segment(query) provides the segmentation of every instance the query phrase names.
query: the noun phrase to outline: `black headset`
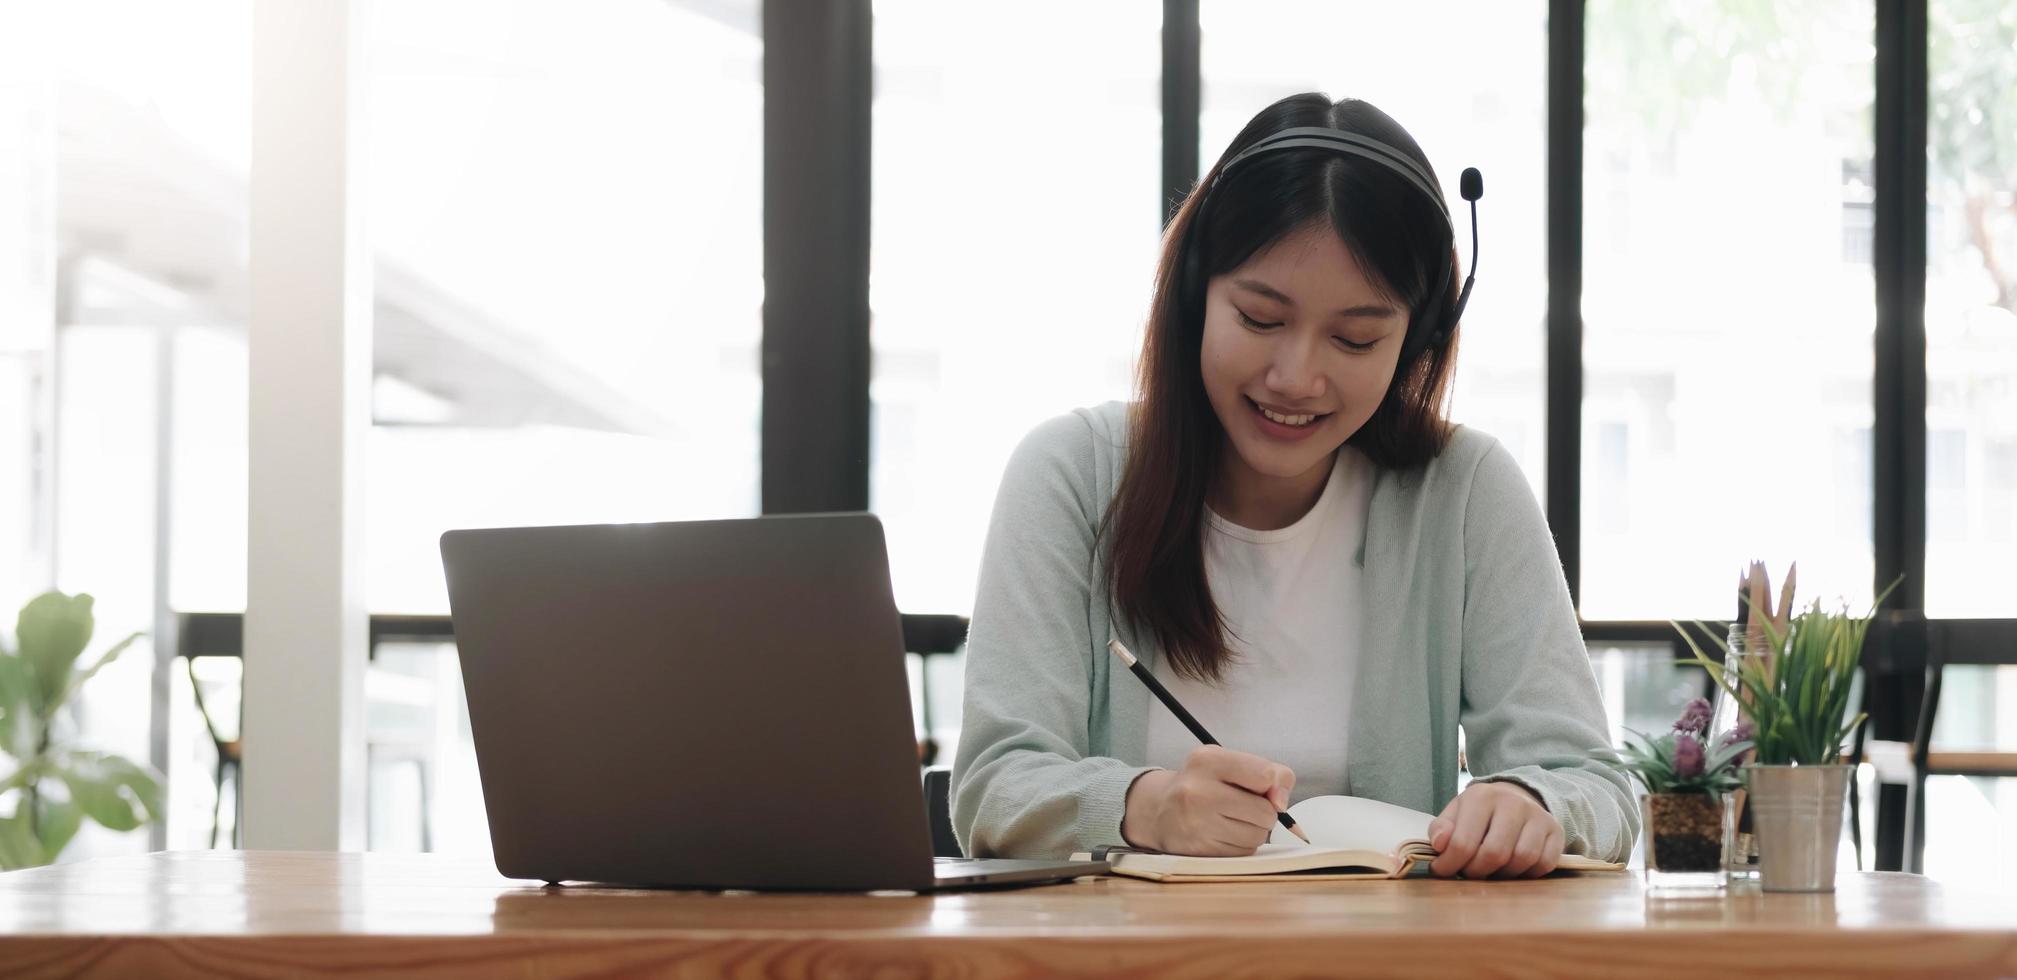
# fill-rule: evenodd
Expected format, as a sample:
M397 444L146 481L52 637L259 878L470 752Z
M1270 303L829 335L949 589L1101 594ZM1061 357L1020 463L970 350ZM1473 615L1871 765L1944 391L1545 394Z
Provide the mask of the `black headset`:
M1219 168L1194 210L1182 244L1180 297L1201 312L1204 287L1197 238L1213 191L1237 165L1257 155L1278 150L1309 148L1322 149L1365 159L1386 167L1435 203L1445 220L1453 249L1456 230L1438 185L1426 170L1399 149L1369 137L1329 127L1293 127L1274 133L1241 151ZM1409 329L1398 363L1404 368L1425 348L1445 344L1463 314L1474 284L1478 252L1477 201L1482 195L1482 176L1476 168L1465 168L1460 177L1460 193L1470 206L1473 247L1471 270L1448 317L1421 330ZM1433 311L1455 273L1455 254L1444 266L1429 300Z

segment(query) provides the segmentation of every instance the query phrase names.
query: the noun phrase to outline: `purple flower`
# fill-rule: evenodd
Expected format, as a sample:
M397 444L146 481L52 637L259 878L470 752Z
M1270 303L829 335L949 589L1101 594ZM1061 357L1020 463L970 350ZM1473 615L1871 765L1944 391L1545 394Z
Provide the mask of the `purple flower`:
M1673 731L1687 733L1699 739L1705 736L1711 721L1712 710L1708 701L1703 698L1696 698L1688 703L1681 716L1673 725Z
M1705 753L1701 742L1692 734L1683 732L1675 735L1674 750L1674 775L1681 779L1690 779L1700 777L1703 772L1705 761Z
M1752 738L1756 728L1751 722L1745 721L1740 723L1723 737L1720 744L1723 748Z

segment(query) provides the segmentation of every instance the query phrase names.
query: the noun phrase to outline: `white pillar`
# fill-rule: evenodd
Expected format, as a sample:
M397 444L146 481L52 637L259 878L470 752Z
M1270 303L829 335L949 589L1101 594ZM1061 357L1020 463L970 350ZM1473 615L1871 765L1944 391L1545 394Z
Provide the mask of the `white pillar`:
M253 16L253 103L250 189L249 472L248 584L244 644L245 846L249 849L357 850L364 842L363 689L368 624L357 573L362 513L362 458L369 417L371 263L361 225L363 168L355 134L360 132L364 90L358 69L363 0L256 0Z
M0 628L11 629L14 611L32 595L54 585L54 351L56 232L56 141L52 74L42 40L48 36L48 11L38 5L0 6L0 618Z

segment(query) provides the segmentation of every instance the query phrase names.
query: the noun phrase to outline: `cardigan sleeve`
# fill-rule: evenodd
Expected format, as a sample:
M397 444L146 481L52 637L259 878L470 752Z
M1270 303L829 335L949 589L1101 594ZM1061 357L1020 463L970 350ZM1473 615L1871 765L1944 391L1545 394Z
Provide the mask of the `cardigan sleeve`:
M1127 789L1146 768L1090 753L1092 662L1096 647L1088 616L1095 589L1095 528L1101 516L1094 492L1094 434L1085 418L1069 414L1042 424L1011 455L997 495L984 548L966 653L963 719L952 779L954 830L965 853L975 857L1064 858L1074 851L1121 844L1120 826Z
M1553 540L1531 490L1510 453L1494 442L1480 459L1472 479L1463 525L1465 584L1462 635L1462 723L1470 769L1481 781L1512 780L1532 790L1565 828L1565 852L1625 862L1638 832L1637 808L1624 777L1590 758L1591 752L1609 745L1609 728Z

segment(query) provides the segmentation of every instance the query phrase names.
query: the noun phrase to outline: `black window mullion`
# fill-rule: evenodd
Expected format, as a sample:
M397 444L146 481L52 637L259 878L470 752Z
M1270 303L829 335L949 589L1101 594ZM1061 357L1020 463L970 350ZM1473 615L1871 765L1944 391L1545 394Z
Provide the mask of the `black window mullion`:
M1878 0L1875 39L1874 225L1872 246L1876 309L1873 391L1873 515L1875 586L1879 592L1904 576L1886 604L1895 609L1921 609L1924 604L1926 505L1926 342L1924 312L1926 263L1927 153L1927 0Z
M1583 0L1550 0L1548 21L1547 118L1547 250L1548 290L1546 321L1546 516L1553 532L1572 600L1580 608L1580 568L1581 415L1584 375L1581 306L1582 277L1584 10Z
M1163 0L1162 43L1162 165L1159 221L1165 225L1192 187L1199 173L1199 140L1201 104L1201 33L1199 21L1199 0Z
M1873 272L1876 308L1873 373L1873 559L1876 589L1880 592L1897 581L1886 606L1909 617L1925 607L1926 349L1924 314L1926 260L1927 36L1927 0L1877 0L1875 32L1874 183ZM1922 672L1901 669L1872 679L1868 706L1872 738L1902 741L1913 737L1924 681ZM1879 790L1875 865L1880 871L1905 869L1907 796L1903 787L1886 785Z
M763 247L765 290L762 339L761 506L765 514L868 509L870 325L868 298L872 43L871 0L765 0L762 4L764 109Z

